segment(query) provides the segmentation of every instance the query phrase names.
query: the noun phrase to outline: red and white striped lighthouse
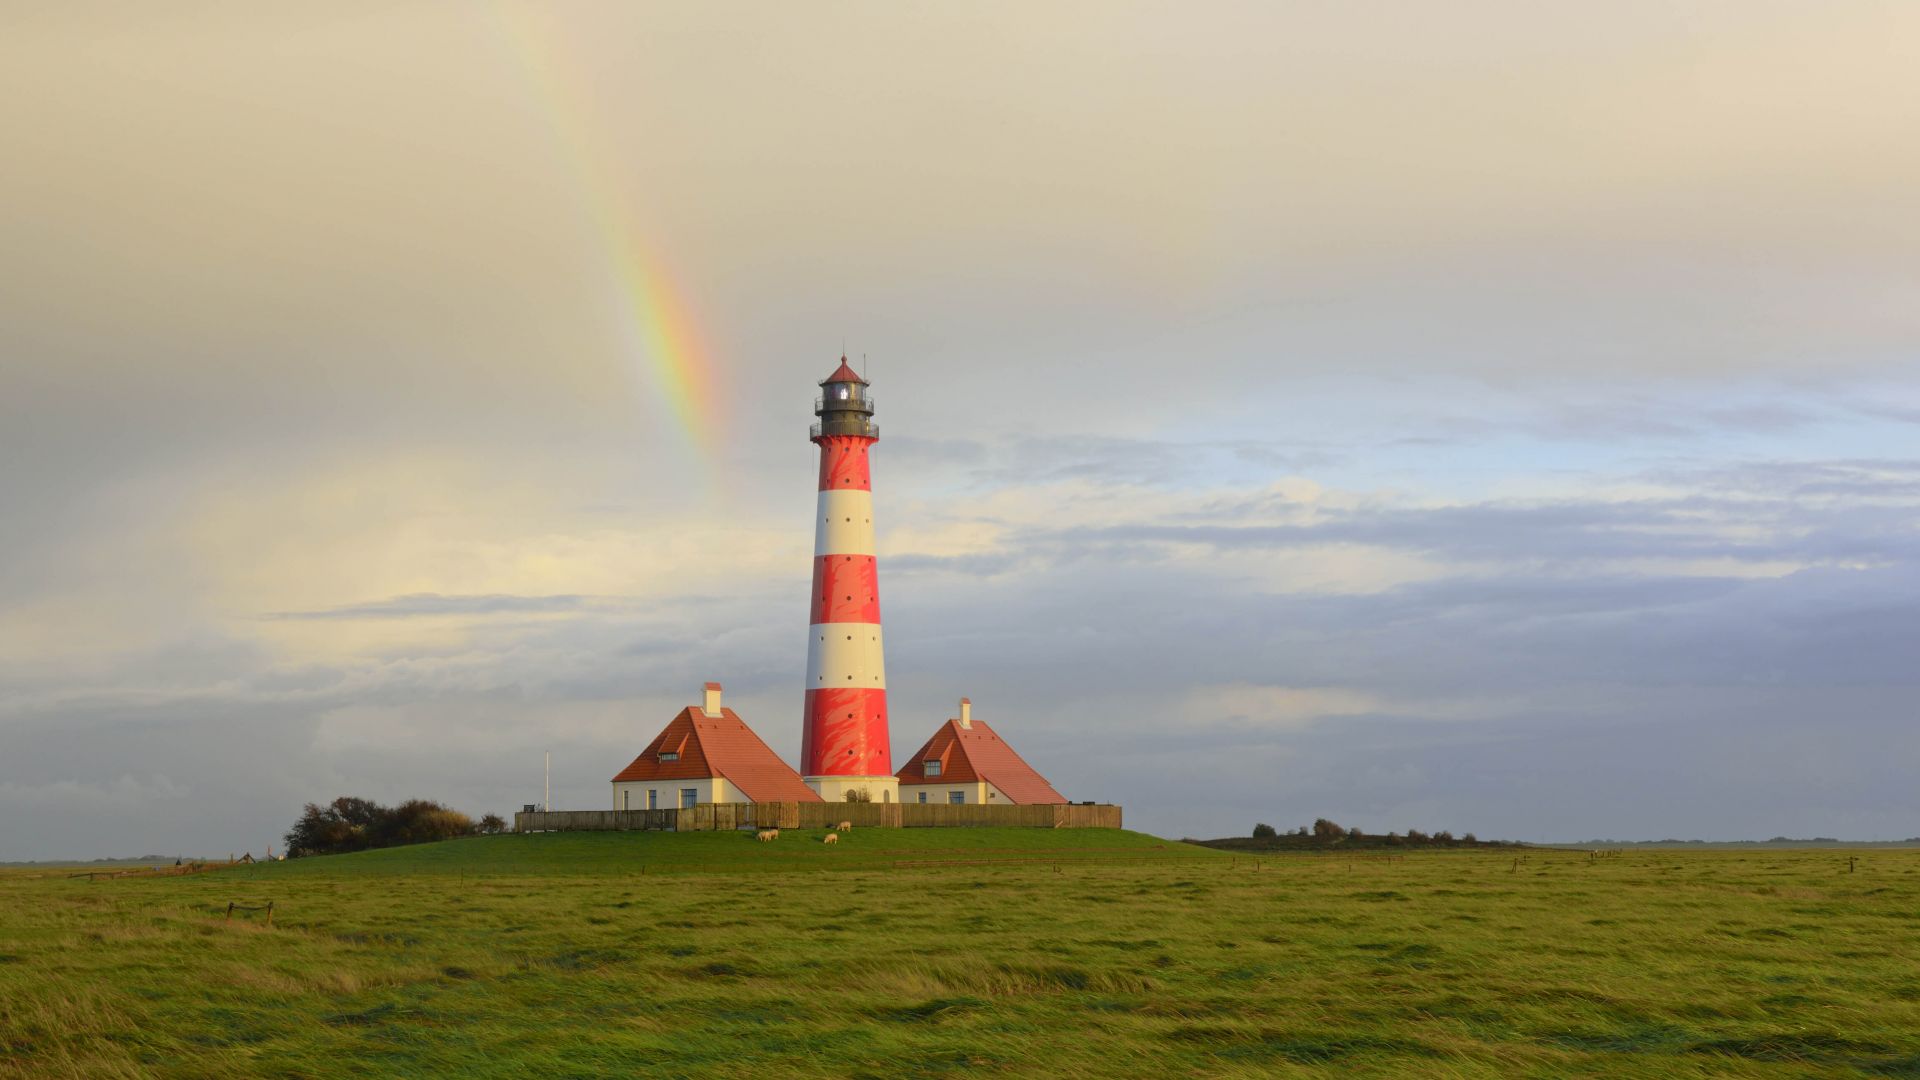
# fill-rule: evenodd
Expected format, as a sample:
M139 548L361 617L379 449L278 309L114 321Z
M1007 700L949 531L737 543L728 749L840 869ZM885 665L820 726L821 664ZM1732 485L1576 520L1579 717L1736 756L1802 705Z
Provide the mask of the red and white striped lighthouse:
M866 382L842 359L839 368L822 383L810 440L821 448L801 773L805 781L827 801L843 801L850 792L862 792L873 802L895 802L898 788L890 753L868 452L880 433L871 418L875 407Z

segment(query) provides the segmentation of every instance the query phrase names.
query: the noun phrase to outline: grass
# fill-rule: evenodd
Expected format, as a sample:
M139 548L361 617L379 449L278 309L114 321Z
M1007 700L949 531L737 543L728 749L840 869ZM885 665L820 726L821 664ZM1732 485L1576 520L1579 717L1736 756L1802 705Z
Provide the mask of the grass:
M172 878L80 882L47 873L0 872L0 1076L560 1076L1311 1075L1920 1076L1920 852L1871 852L1850 875L1844 857L1825 852L1639 852L1591 861L1582 853L1533 851L1515 871L1512 853L1415 853L1395 862L1302 856L1249 860L1112 830L857 830L832 849L792 831L770 846L736 834L585 834L488 838ZM276 904L275 924L222 916L228 902ZM901 868L896 863L958 859L1040 860Z

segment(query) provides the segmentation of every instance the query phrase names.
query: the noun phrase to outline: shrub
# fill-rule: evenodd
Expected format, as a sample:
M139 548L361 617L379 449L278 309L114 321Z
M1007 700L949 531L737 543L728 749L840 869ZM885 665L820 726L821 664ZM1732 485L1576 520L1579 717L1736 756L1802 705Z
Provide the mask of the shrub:
M1278 837L1278 832L1273 826L1263 823L1259 823L1254 826L1252 836L1259 839L1274 838Z
M413 799L391 808L358 797L341 797L325 806L307 803L300 818L284 837L289 857L350 852L372 848L447 839L473 833L477 829L469 816L433 801Z
M871 793L865 788L850 789L845 792L844 801L851 803L868 803L872 802Z
M478 827L478 831L484 834L499 834L507 831L507 822L497 814L488 813L481 818Z
M474 823L468 816L432 801L413 799L402 803L389 811L380 846L437 841L470 834L474 831Z

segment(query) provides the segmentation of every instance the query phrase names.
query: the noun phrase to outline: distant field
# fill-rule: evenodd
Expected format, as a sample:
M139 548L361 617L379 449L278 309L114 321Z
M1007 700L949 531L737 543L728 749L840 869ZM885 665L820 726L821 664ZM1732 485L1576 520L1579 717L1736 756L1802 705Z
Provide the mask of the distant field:
M1594 860L1576 852L1487 853L1415 853L1396 861L1315 856L1238 857L1113 830L855 830L834 850L791 832L771 846L730 834L575 834L488 838L164 879L74 881L47 871L0 871L0 1076L565 1076L1282 1075L1286 1074L1920 1076L1920 852L1636 852ZM276 923L221 919L228 903L272 899ZM964 859L1029 861L906 868L896 864Z

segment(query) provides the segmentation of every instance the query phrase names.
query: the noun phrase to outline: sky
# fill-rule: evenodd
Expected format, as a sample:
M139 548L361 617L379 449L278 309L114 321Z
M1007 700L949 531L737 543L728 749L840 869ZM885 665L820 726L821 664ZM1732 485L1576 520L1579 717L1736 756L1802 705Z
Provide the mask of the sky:
M882 438L872 454L895 759L902 763L964 697L1068 797L1123 803L1130 827L1200 838L1313 821L1529 840L1920 836L1920 94L1920 8L1904 3L1516 3L448 4L347 2L308 6L61 4L8 12L0 49L0 821L0 860L264 850L311 800L435 798L477 815L540 801L547 752L556 807L606 806L610 779L710 679L778 753L798 757L815 487L811 398L844 351L872 378Z

